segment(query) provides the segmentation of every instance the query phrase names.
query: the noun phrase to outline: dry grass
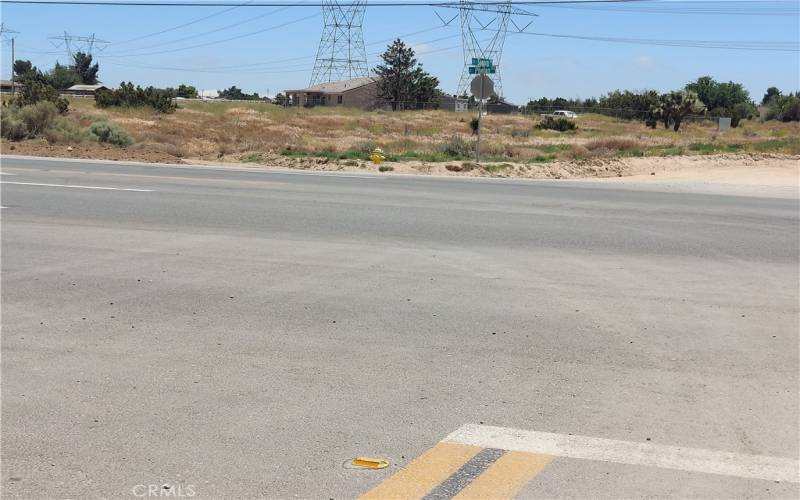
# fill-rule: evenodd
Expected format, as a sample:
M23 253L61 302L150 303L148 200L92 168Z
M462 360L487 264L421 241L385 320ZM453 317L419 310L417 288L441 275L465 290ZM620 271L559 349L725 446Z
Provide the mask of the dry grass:
M174 114L162 115L145 108L129 109L97 109L90 100L73 99L69 119L84 127L99 119L114 121L126 129L136 140L134 147L140 150L148 149L180 158L207 160L226 158L238 161L276 156L314 156L351 161L366 160L370 149L381 147L390 159L441 161L469 159L474 140L469 125L470 114L440 111L370 112L344 108L294 109L262 103L200 102L184 102ZM534 129L539 117L520 115L488 115L483 124L482 148L485 157L499 162L544 163L560 159L569 160L623 156L665 156L679 154L707 154L717 152L768 152L800 154L800 123L744 121L739 128L720 133L710 121L686 122L678 133L664 129L650 130L642 122L623 121L600 115L583 115L577 119L578 131L564 133Z

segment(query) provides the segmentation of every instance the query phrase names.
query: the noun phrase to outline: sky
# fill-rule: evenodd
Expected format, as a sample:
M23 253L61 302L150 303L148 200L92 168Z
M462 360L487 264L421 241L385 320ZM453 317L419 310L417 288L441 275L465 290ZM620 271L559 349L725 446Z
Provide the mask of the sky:
M606 5L522 6L539 17L516 16L512 18L520 27L533 20L524 33L515 33L512 25L498 66L506 99L519 105L538 97L594 98L614 89L666 91L683 87L686 83L706 74L718 80L743 83L757 101L771 85L786 91L800 91L800 0L711 2L695 0ZM63 44L48 38L65 33L94 36L111 43L94 46L93 55L100 64L100 81L113 87L124 81L169 88L185 82L209 93L232 85L264 95L308 86L323 24L319 7L168 7L1 4L2 23L16 32L16 59L30 59L38 68L50 69L56 61L69 62ZM447 20L458 14L458 10L416 6L387 7L367 6L363 29L370 68L375 66L389 39L398 37L415 48L424 69L440 79L442 91L456 93L463 66L459 19L445 27L436 14ZM646 40L723 41L756 42L761 49L765 42L782 42L781 47L792 51L737 50L655 45L651 43L623 43L545 36L539 34ZM2 42L2 78L9 78L11 62L10 43ZM494 32L477 31L479 40L488 40ZM479 14L484 23L488 15Z

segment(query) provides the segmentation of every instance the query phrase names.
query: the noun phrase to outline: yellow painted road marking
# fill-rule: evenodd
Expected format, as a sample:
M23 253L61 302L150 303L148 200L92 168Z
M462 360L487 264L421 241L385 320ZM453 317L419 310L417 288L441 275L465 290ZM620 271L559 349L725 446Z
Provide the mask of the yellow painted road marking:
M529 481L534 477L548 464L552 461L554 457L547 455L518 452L507 452L502 456L491 466L453 498L456 500L510 499Z
M379 500L421 498L439 484L445 480L482 449L476 446L463 445L454 443L439 443L416 459L405 468L383 482L361 497L362 500Z

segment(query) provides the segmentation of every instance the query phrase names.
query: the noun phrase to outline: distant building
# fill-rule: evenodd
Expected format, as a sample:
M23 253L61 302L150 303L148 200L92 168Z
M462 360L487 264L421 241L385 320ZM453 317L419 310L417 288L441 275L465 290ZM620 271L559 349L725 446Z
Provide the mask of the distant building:
M501 99L498 103L487 103L485 106L486 112L489 114L508 114L515 113L519 112L519 106L509 103Z
M443 95L440 99L439 109L450 111L459 112L465 112L469 110L469 101L467 98L463 98L452 95Z
M17 82L13 82L10 80L0 80L0 93L10 93L15 91L18 92L22 88L22 84Z
M102 89L107 90L105 86L100 84L90 85L81 84L77 84L72 86L65 90L61 91L62 94L67 94L71 95L89 97L93 97L97 91Z
M365 77L348 80L324 83L301 89L283 91L288 99L288 105L309 107L316 106L338 106L355 107L365 109L375 108L378 88L377 79L370 77Z

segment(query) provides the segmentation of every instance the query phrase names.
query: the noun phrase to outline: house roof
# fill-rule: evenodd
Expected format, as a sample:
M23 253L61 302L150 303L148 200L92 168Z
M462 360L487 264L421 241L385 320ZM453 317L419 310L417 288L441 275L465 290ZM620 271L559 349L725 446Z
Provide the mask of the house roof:
M323 83L311 86L307 88L295 90L287 90L286 93L294 93L301 92L310 93L314 92L321 93L340 93L362 87L376 81L375 77L364 77L354 79Z
M93 85L77 84L68 88L67 90L74 91L95 91L102 88L107 88L103 85L99 84Z

